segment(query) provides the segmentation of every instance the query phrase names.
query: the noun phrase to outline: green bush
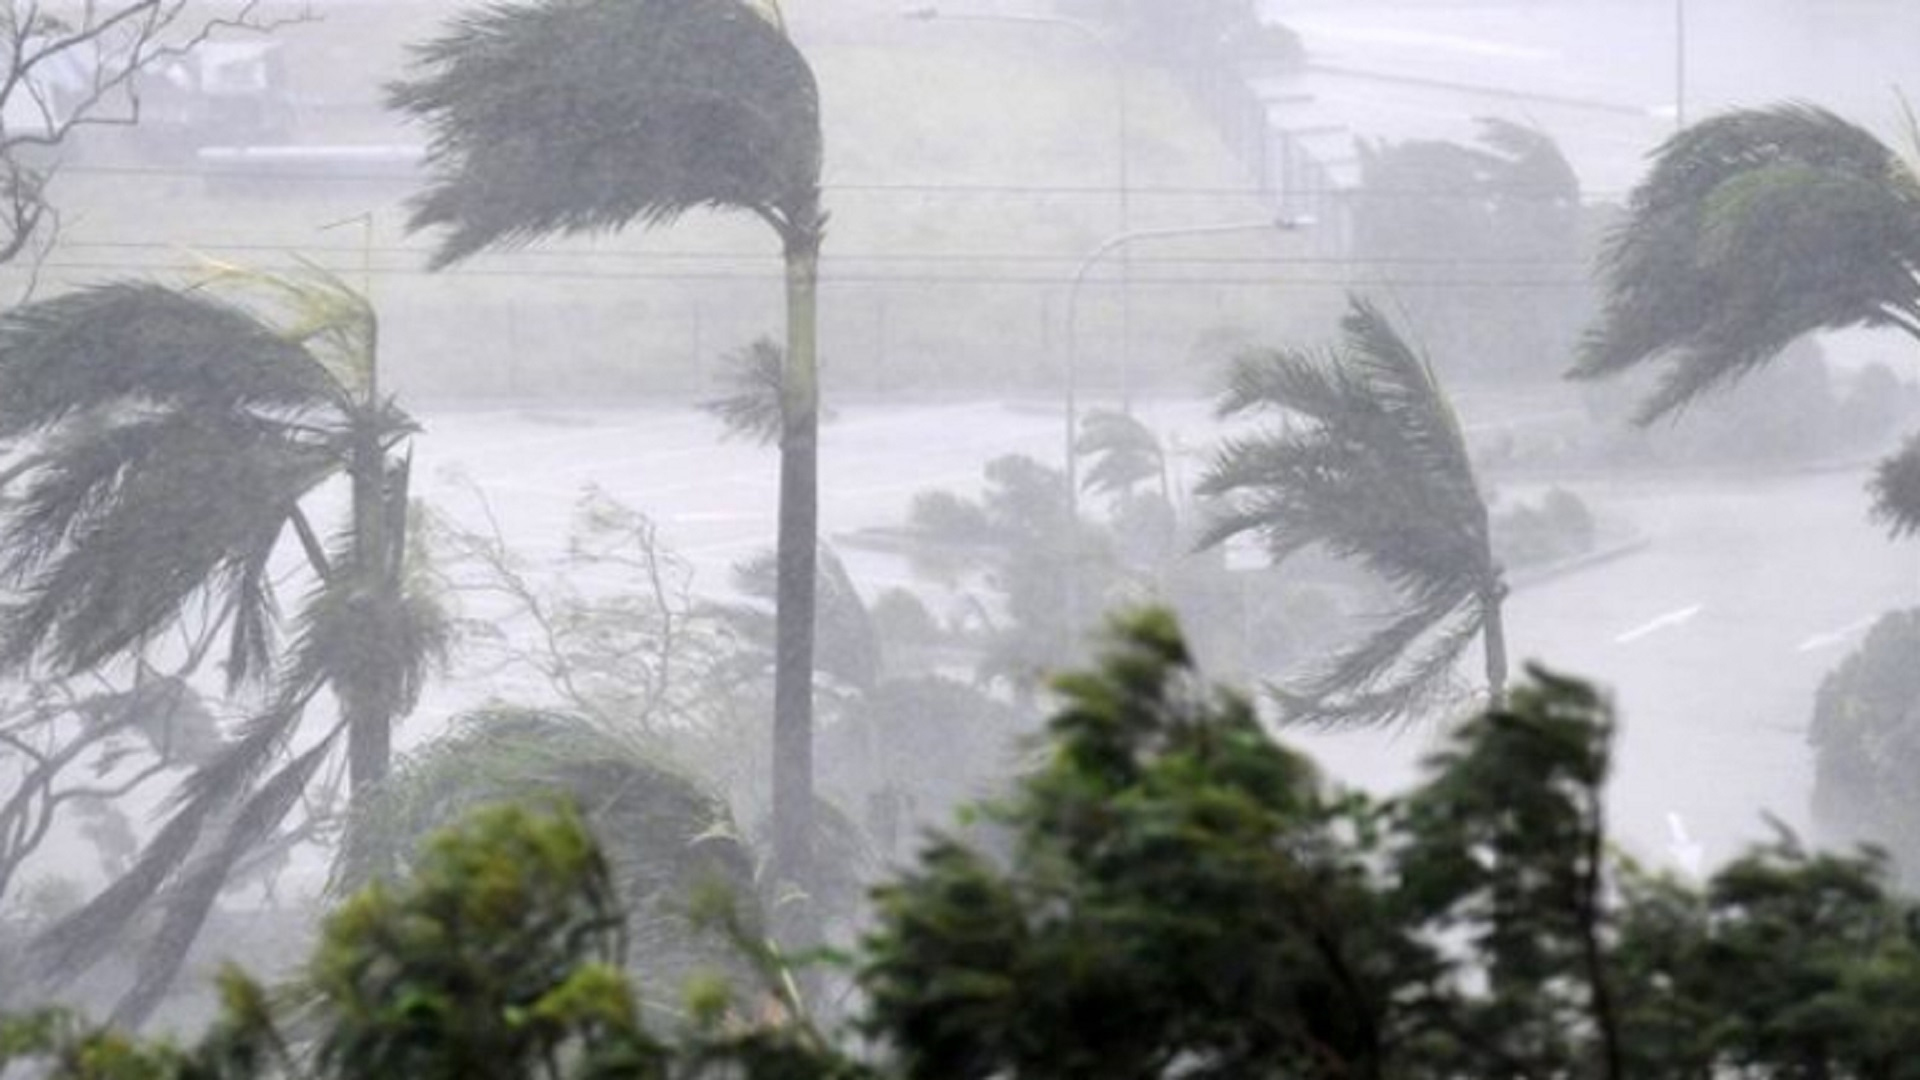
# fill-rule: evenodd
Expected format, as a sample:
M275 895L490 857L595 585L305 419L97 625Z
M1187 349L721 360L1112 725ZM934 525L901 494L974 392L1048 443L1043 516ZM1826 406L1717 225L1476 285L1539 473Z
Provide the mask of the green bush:
M1873 626L1859 648L1823 680L1818 691L1809 736L1815 751L1815 777L1812 798L1813 817L1823 836L1847 842L1870 842L1887 850L1909 886L1920 877L1920 806L1912 799L1913 778L1920 773L1920 663L1920 609L1888 613Z
M1920 915L1888 893L1881 858L1811 854L1788 836L1719 870L1701 891L1610 855L1600 794L1608 775L1611 709L1591 687L1535 670L1503 706L1453 730L1410 793L1384 801L1330 787L1307 759L1271 739L1245 698L1201 686L1170 615L1150 612L1124 621L1099 670L1062 679L1044 760L990 816L1012 840L1000 858L940 837L876 896L877 922L847 964L861 989L847 1033L824 1033L810 1022L786 961L735 927L756 982L743 990L703 980L689 991L683 1020L660 1030L641 1024L632 975L616 967L623 927L607 868L578 814L494 808L435 841L406 884L365 890L334 915L305 974L278 994L230 972L220 1022L193 1048L146 1044L49 1012L0 1024L0 1072L25 1061L58 1078L443 1077L740 1078L744 1080L1283 1078L1635 1077L1904 1078L1920 1074Z

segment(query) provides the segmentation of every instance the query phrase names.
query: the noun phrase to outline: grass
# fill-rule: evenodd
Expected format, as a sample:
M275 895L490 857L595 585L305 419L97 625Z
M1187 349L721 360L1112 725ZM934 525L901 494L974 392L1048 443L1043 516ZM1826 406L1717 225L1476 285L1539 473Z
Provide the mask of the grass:
M1028 27L899 23L882 9L850 4L816 16L790 4L797 31L819 75L827 124L831 221L823 288L822 350L834 384L898 392L961 389L1049 392L1058 378L1067 280L1080 257L1117 229L1114 87L1105 60L1079 42L1034 37ZM695 215L668 229L565 242L477 259L464 270L430 277L422 271L427 240L403 233L405 185L342 176L245 193L213 190L180 166L96 161L74 161L58 182L65 241L46 268L42 288L181 267L193 251L279 266L300 253L347 272L371 262L371 284L384 316L386 365L398 390L417 396L683 394L702 386L716 356L780 327L780 269L774 242L755 221ZM303 104L302 138L330 142L418 141L378 108L379 87L402 73L406 43L433 33L441 9L429 3L337 6L325 21L284 28L291 81ZM1224 281L1249 275L1234 264L1152 265L1197 253L1236 258L1287 253L1299 241L1283 236L1140 249L1133 294L1136 369L1183 367L1199 338L1260 336L1284 325L1280 308L1313 308L1327 296ZM1194 106L1165 73L1143 69L1129 83L1133 227L1257 218L1265 209L1235 192L1247 180ZM1080 306L1087 369L1111 377L1117 290L1089 287ZM1189 270L1211 281L1152 283ZM372 214L370 261L365 224L328 225Z

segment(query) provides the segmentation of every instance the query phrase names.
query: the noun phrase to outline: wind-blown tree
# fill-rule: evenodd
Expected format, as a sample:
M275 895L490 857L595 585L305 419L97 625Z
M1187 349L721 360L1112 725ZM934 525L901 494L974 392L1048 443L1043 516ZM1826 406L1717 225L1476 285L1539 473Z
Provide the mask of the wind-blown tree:
M1237 362L1218 412L1224 417L1269 414L1279 423L1226 441L1196 490L1220 501L1201 543L1208 547L1245 534L1257 538L1277 563L1314 544L1379 575L1402 598L1400 609L1379 615L1380 625L1356 644L1341 651L1295 686L1277 691L1293 718L1314 723L1386 722L1409 717L1436 700L1451 683L1456 662L1477 637L1483 642L1486 692L1497 705L1509 677L1501 610L1507 587L1492 550L1487 505L1479 489L1456 416L1426 360L1407 344L1375 307L1356 297L1343 323L1344 342L1325 354L1283 349L1249 352Z
M278 831L338 745L345 742L351 788L357 796L381 781L389 767L391 726L413 707L429 665L445 648L445 631L438 605L409 566L408 458L401 450L418 426L377 388L375 314L363 296L321 271L285 276L226 270L196 289L132 282L92 287L15 309L0 318L0 435L22 450L4 477L12 498L0 519L0 575L11 595L0 615L0 662L13 669L64 677L139 654L160 634L187 623L223 641L229 689L255 691L262 705L236 738L183 781L168 820L123 877L31 943L31 958L41 978L63 979L100 959L135 914L160 895L165 906L119 1015L138 1020L160 999L239 858ZM297 541L313 582L284 648L278 640L275 556L289 535ZM306 515L306 499L337 478L349 488L350 519L329 542ZM338 719L287 759L308 707L326 689L338 702Z
M1377 281L1392 289L1402 323L1418 334L1449 379L1546 379L1574 345L1593 308L1588 290L1569 288L1564 266L1586 262L1580 183L1573 169L1550 135L1530 126L1490 118L1480 120L1473 144L1428 139L1399 142L1364 142L1359 146L1360 182L1353 192L1353 250L1363 281Z
M669 223L690 209L742 210L763 220L780 239L786 264L787 335L781 387L778 646L774 716L773 797L777 861L787 874L804 871L811 805L813 603L817 530L818 381L816 355L817 262L826 219L819 200L822 148L817 89L810 67L787 33L777 3L745 0L541 0L489 7L457 19L445 36L419 49L420 76L392 89L393 105L428 122L434 185L415 203L411 226L448 230L432 264L445 267L489 248L523 244L549 234L593 233Z
M1626 218L1604 248L1601 266L1606 293L1602 318L1588 335L1572 375L1583 378L1607 377L1665 360L1665 376L1637 412L1642 425L1677 414L1707 391L1735 382L1811 331L1852 327L1893 327L1920 341L1920 173L1867 130L1812 105L1786 105L1723 114L1677 133L1658 150L1653 170L1632 193ZM1920 530L1920 439L1910 439L1897 455L1882 462L1872 484L1876 515L1901 534ZM1920 126L1912 129L1920 152Z

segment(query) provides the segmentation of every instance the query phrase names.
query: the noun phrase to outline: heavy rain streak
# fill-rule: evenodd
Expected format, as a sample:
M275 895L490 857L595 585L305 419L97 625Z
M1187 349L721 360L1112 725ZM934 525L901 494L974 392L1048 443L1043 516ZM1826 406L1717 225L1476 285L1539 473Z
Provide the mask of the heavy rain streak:
M0 1077L1902 1077L1920 1055L1920 236L1919 3L1891 0L0 0L0 1059Z

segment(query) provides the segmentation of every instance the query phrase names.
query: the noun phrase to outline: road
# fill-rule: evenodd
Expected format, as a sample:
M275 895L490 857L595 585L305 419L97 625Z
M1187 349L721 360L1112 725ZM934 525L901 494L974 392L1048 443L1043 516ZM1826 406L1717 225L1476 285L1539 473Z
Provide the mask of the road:
M1568 483L1602 514L1629 521L1652 541L1638 554L1517 592L1509 603L1512 651L1607 683L1624 712L1624 727L1611 815L1617 832L1635 849L1658 858L1669 840L1672 814L1712 860L1766 834L1762 813L1803 825L1812 762L1803 731L1819 679L1860 639L1873 616L1920 593L1920 551L1887 541L1866 519L1863 469L1736 479L1642 479ZM771 545L775 519L775 457L769 449L719 441L716 422L688 408L657 408L447 411L427 414L417 467L425 496L470 521L474 503L453 477L461 473L487 491L510 541L528 551L557 551L577 492L590 483L656 516L666 543L696 566L698 588L724 592L730 565ZM929 488L976 489L982 462L1007 451L1057 460L1060 419L1046 407L979 402L945 405L844 407L823 431L823 530L830 535L900 520L915 492ZM1407 781L1435 728L1302 738L1336 776L1386 789ZM1204 402L1177 402L1147 407L1142 414L1164 436L1197 448L1213 437ZM856 558L853 571L867 590L904 579L904 569L882 558ZM434 720L424 715L414 731L428 735Z

